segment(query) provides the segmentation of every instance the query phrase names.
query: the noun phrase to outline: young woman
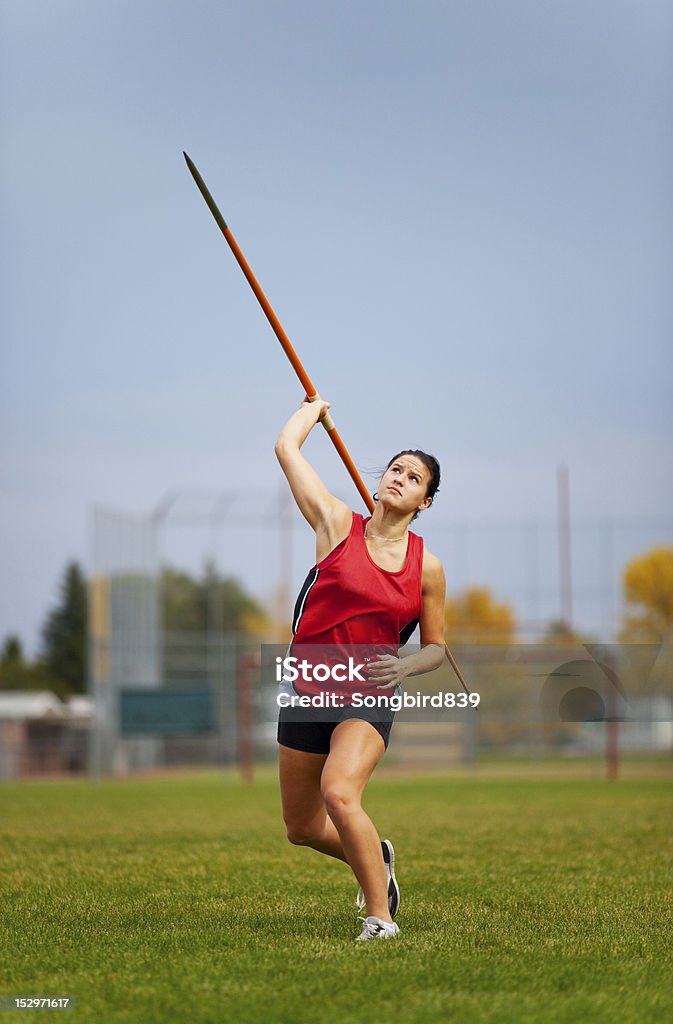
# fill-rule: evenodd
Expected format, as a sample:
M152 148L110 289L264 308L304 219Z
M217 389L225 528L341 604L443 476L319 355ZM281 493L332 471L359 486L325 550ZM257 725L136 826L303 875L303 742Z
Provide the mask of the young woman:
M380 481L376 509L371 517L363 518L330 493L300 451L305 439L330 407L326 401L304 402L281 431L274 450L299 508L316 533L316 566L311 570L297 602L293 625L293 651L303 645L335 645L332 650L368 644L376 653L367 665L367 684L350 684L353 688L377 693L392 692L408 676L437 669L444 656L445 579L441 563L407 527L419 512L429 508L439 485L439 466L434 458L416 450L399 453L389 464ZM376 828L361 805L365 787L388 742L393 715L364 715L353 706L334 712L334 720L326 722L281 709L278 731L282 806L289 841L348 862L360 885L358 906L367 912L358 940L393 937L400 930L393 920L399 906L399 891L395 877L393 847L389 840L380 841ZM399 659L398 650L419 623L421 646L419 652Z

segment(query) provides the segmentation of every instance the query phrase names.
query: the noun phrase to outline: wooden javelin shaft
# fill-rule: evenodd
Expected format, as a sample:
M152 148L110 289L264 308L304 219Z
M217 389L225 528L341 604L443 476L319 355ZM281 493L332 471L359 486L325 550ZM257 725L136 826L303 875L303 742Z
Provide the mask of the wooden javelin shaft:
M213 198L195 165L188 155L184 153L185 160L198 188L223 234L233 254L259 302L268 320L299 379L309 401L316 401L321 397L308 375L292 344L251 269L232 233L221 214ZM320 420L370 512L374 511L374 502L338 432L329 413Z
M192 176L242 271L249 283L302 385L309 401L317 401L320 397L274 311L264 293L197 168L186 152L182 152ZM344 444L328 412L321 421L367 507L370 513L374 512L375 504ZM460 670L447 645L445 645L445 652L449 661L467 694L470 694Z

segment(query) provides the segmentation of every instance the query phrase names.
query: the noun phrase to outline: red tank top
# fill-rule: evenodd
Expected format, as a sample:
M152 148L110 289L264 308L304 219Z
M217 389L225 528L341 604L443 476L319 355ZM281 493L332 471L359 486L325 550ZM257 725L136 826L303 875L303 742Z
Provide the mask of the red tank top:
M419 621L422 602L423 539L410 531L404 567L398 571L386 571L373 561L366 545L364 530L369 518L354 512L349 535L325 558L310 570L296 602L293 621L292 656L307 656L303 645L328 645L329 651L320 651L320 661L345 660L351 655L361 660L383 653L397 654L399 647L407 642ZM298 693L316 694L330 687L300 678L294 685ZM363 683L341 684L347 689L365 691L375 686ZM313 651L314 660L319 652Z

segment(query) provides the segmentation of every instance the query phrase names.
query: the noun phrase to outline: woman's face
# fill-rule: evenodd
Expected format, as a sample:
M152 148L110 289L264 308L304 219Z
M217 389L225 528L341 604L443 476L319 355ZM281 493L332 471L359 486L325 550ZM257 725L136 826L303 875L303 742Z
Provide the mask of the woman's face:
M426 497L427 489L431 479L431 472L422 460L410 454L404 454L395 459L383 475L379 485L379 501L383 501L388 506L403 512L409 512L427 508L431 503L431 499Z

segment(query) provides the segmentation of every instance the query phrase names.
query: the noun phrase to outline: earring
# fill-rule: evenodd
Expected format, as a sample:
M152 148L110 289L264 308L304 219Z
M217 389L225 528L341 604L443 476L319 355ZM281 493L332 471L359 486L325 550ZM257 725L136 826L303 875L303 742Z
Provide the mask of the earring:
M379 498L378 491L373 494L373 500L375 503L378 502Z

